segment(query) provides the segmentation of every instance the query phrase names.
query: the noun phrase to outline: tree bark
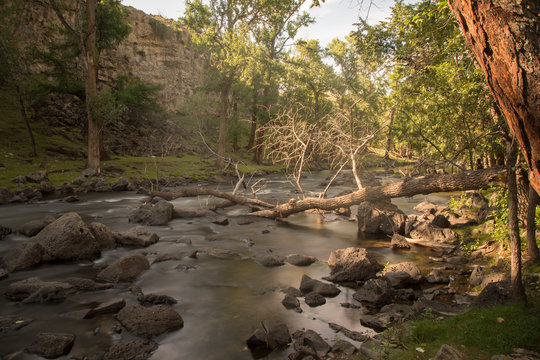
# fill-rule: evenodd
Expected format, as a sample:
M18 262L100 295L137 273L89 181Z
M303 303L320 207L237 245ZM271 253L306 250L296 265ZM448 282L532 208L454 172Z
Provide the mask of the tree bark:
M87 68L85 92L86 96L86 108L88 123L88 167L99 173L100 169L101 128L99 120L94 115L94 110L97 98L96 63L96 9L97 5L96 0L87 0L87 35L85 47L86 51L86 56Z
M359 204L365 201L375 201L387 198L392 198L404 196L408 197L418 194L427 194L438 192L460 191L477 189L488 186L491 182L501 182L505 172L504 168L499 167L448 175L433 175L409 179L399 183L376 187L367 187L349 194L333 198L307 198L300 200L291 199L286 203L273 205L260 200L223 192L213 189L203 189L199 188L187 189L172 193L160 192L152 192L151 195L170 200L180 197L187 197L203 195L211 195L229 200L234 203L250 206L257 210L249 215L270 218L284 218L293 214L313 209L327 210L328 211Z
M516 151L516 146L514 141L508 141L507 146L507 160L506 165L508 192L508 221L510 242L511 254L511 291L513 299L520 302L526 302L526 297L521 277L521 240L519 235L518 216L518 207L517 184L515 167L517 158Z
M536 261L540 260L540 252L536 240L536 227L535 216L536 208L540 203L540 198L539 196L533 187L529 185L528 208L527 210L526 227L527 253L529 260Z
M16 86L16 90L19 102L20 112L28 134L31 148L31 156L36 158L37 154L36 145L32 130L30 124L29 120L27 115L25 106L21 89L17 84Z
M540 30L540 2L536 0L450 0L449 5L460 23L467 42L484 72L488 85L511 130L517 139L530 171L530 181L536 191L540 193Z
M225 164L226 144L226 138L227 126L229 110L229 97L230 93L231 83L229 79L224 79L221 88L220 96L221 106L219 126L217 161L217 168L223 169Z

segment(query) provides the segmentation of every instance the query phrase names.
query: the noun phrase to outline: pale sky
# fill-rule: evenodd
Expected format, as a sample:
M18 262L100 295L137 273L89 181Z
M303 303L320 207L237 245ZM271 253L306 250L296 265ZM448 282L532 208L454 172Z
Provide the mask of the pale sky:
M326 0L320 7L309 9L309 5L305 8L317 22L301 30L298 38L311 39L319 39L323 46L327 45L331 40L337 37L343 39L351 31L355 29L353 24L358 22L359 16L366 17L370 0L363 0L363 5L361 8L362 0ZM170 18L175 20L183 15L184 9L184 0L122 0L123 5L132 6L150 14L160 15L166 18ZM394 2L393 0L374 0L369 13L368 22L373 24L383 20L390 16L390 9Z

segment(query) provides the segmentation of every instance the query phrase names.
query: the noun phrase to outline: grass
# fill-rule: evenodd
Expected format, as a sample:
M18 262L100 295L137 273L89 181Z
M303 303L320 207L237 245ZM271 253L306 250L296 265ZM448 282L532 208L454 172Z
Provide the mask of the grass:
M513 348L523 348L536 351L540 351L540 303L538 297L527 306L512 304L487 308L475 308L464 314L438 321L434 319L424 319L408 323L406 333L403 342L407 349L397 354L393 359L428 359L434 356L442 344L450 345L464 353L469 360L479 360L488 359L495 354L506 354ZM417 348L421 349L425 352L419 352Z

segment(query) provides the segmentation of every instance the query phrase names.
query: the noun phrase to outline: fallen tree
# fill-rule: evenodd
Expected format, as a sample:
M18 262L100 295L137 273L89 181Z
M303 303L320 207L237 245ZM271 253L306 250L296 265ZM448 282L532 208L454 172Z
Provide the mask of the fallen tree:
M248 215L269 218L285 218L293 214L314 209L329 211L352 206L367 201L375 202L379 200L400 197L408 197L419 194L428 194L438 192L446 192L472 190L483 188L494 182L504 182L505 171L504 167L491 168L473 171L468 171L456 174L437 174L413 178L408 178L401 182L378 187L366 187L346 195L330 198L317 198L309 197L297 200L292 199L287 202L275 205L258 199L207 188L188 188L173 192L166 192L154 191L149 195L162 197L167 200L171 200L182 197L205 196L209 195L228 200L228 204L238 204L248 206L255 211Z

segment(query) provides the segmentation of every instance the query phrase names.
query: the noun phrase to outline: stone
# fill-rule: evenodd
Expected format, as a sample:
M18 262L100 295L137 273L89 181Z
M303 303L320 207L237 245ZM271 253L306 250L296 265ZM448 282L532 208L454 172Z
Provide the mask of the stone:
M252 334L246 341L246 344L252 355L254 359L258 359L264 357L273 351L269 344L267 340L267 335L264 331L260 329L256 329Z
M439 214L435 216L431 222L432 225L439 228L449 228L451 224L447 217L441 214Z
M124 246L147 247L155 243L159 240L159 236L157 234L148 232L143 226L137 226L133 228L123 232L118 233L114 233L117 243L118 243Z
M55 188L55 194L62 195L69 195L73 194L74 190L74 188L68 183L63 183Z
M341 333L350 339L351 339L358 342L364 342L368 340L370 337L366 335L359 332L350 330L338 324L334 323L329 323L329 327L336 332Z
M49 181L48 176L48 174L46 170L39 170L25 176L26 181L39 184L43 181Z
M117 318L124 327L129 331L142 336L156 336L166 332L168 332L182 328L184 324L182 317L175 310L168 306L164 305L158 305L147 308L137 304L128 304L118 313Z
M81 173L81 175L85 177L85 178L89 177L93 177L97 175L97 173L94 169L90 168L85 168Z
M10 203L13 197L13 195L8 189L4 187L0 187L0 205Z
M450 281L449 276L446 272L441 269L438 268L434 268L428 275L426 279L429 283L437 283L435 284L442 283L447 283Z
M396 233L403 233L407 217L397 206L388 201L380 201L376 203L368 202L363 202L358 205L357 219L359 231L363 233L380 233L390 235Z
M308 266L312 264L318 260L314 257L312 256L301 255L297 254L292 254L287 256L285 261L292 265L299 266Z
M430 358L429 360L464 360L466 359L465 355L453 347L449 345L445 344L443 344L440 348L435 357Z
M411 247L409 243L405 237L397 233L394 233L391 240L391 248L394 249L410 249Z
M325 297L335 297L341 292L335 285L331 284L325 283L321 281L310 278L309 276L304 274L302 278L300 286L300 290L302 294L306 294L311 292L315 292Z
M162 294L139 294L138 299L141 305L157 305L161 304L170 305L177 304L177 300L170 296Z
M129 182L126 178L122 177L121 177L118 179L113 183L111 187L113 191L127 191L129 187Z
M26 350L29 352L51 359L60 357L60 356L69 354L75 341L75 335L64 333L39 333L34 341Z
M307 347L311 349L320 357L324 357L330 352L331 348L318 333L310 329L309 329L299 335L295 337L295 348L298 349L302 347Z
M214 224L225 226L229 224L229 221L227 217L223 216L218 216L220 217L216 217L212 222Z
M0 240L2 240L6 237L12 233L12 229L8 227L0 226Z
M500 282L492 282L487 284L476 298L473 300L471 305L474 307L488 307L498 305L503 305L511 299L510 286L509 282L505 281Z
M338 283L361 281L365 281L376 276L376 273L383 268L366 249L351 247L344 249L339 249L331 252L328 260L328 264L331 269L331 273L327 280Z
M165 225L172 219L173 213L173 204L164 200L160 200L155 203L146 203L140 206L136 211L129 219L130 222L135 223L140 223L153 226L156 225Z
M29 318L16 315L9 315L7 316L0 316L0 335L10 332L16 331L29 324L34 320Z
M451 242L456 241L457 237L454 231L450 229L446 228L440 228L435 226L429 222L422 221L413 225L413 227L410 231L409 235L413 238L418 239L428 240L438 242Z
M414 210L419 212L425 214L425 213L434 215L434 214L438 212L439 208L439 206L431 202L428 201L424 201L414 206Z
M54 193L55 189L48 180L44 181L41 181L38 188L41 193L45 195L48 195Z
M108 226L98 222L92 222L88 226L92 234L98 243L101 249L110 248L115 248L117 244L116 239L113 233Z
M90 279L74 277L70 277L63 280L63 282L67 283L71 285L79 291L89 291L102 290L109 289L114 287L114 285L107 283L99 283L94 281Z
M315 292L311 292L306 294L304 298L307 305L311 307L316 307L322 305L326 303L326 299L321 295Z
M287 310L291 310L292 309L299 313L302 312L299 301L296 297L289 294L286 294L284 298L281 303Z
M470 287L475 287L481 284L483 280L485 272L484 268L479 265L475 265L470 275L469 279L469 283Z
M404 288L412 286L419 284L423 277L418 267L415 263L411 262L404 262L402 263L388 265L388 266L379 274L389 280L392 287L397 288Z
M261 322L262 326L266 334L267 338L268 345L273 349L279 347L287 347L292 340L287 326L282 322L274 320L268 319Z
M147 339L135 339L137 340L124 341L114 345L110 347L108 351L104 355L103 360L145 360L149 358L152 354L158 347L158 344L151 340Z
M22 270L31 268L40 265L42 261L42 254L44 250L42 246L38 243L30 241L27 241L20 244L8 252L3 258L3 263L6 270L10 272Z
M44 218L37 220L32 220L22 225L15 229L15 232L26 236L31 237L36 235L43 229L48 225L55 221L55 218L51 216L45 216Z
M493 271L489 273L483 275L482 281L480 285L483 290L488 284L492 283L497 283L506 282L510 280L510 278L509 274L504 272Z
M135 254L126 256L115 261L104 269L97 275L97 279L112 282L128 282L133 280L146 270L150 268L149 260L142 254Z
M47 226L35 236L32 239L44 248L43 259L44 262L55 261L69 261L87 259L91 260L100 256L100 246L90 231L88 227L77 213L72 212L62 216Z
M356 347L349 342L345 340L339 339L334 344L331 349L332 354L339 354L352 355L357 351Z
M378 278L376 279L371 279L365 282L363 286L356 291L353 295L354 299L361 302L367 302L380 307L387 304L391 303L393 298L393 290L391 286L389 281L385 278Z
M24 184L26 180L26 177L21 175L19 175L12 179L12 183L13 182L17 184Z
M255 257L256 261L260 264L265 267L275 267L284 265L285 258L282 256L277 255L273 254L267 254L263 255L259 255Z
M8 286L5 292L5 296L12 301L21 301L24 303L30 303L39 302L44 303L53 302L62 302L67 296L75 291L74 287L68 283L60 282L46 282L39 279L39 278L34 277L12 283Z
M84 317L84 319L90 319L96 316L110 313L115 314L121 310L126 304L125 300L122 298L118 299L114 299L100 304L88 311Z
M27 187L21 190L16 190L15 195L19 197L20 201L25 202L32 202L39 201L43 200L43 194L38 190L31 187ZM15 200L15 196L12 200L13 201Z

